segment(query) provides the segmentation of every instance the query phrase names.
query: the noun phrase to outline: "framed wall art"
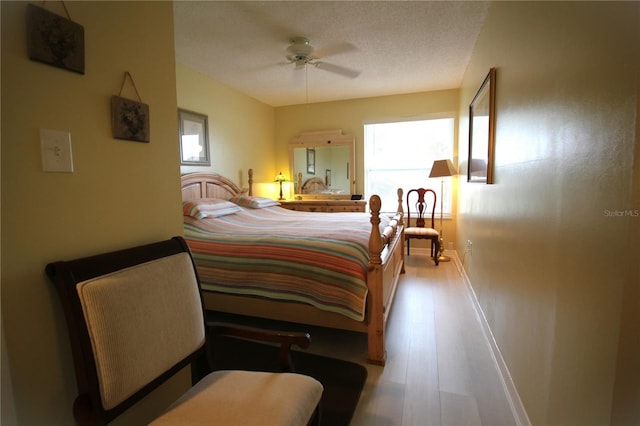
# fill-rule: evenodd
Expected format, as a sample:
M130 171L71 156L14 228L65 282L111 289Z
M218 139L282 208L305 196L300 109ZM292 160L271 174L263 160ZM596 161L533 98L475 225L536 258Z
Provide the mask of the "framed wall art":
M197 113L180 109L178 110L179 132L179 140L181 160L181 165L211 166L210 156L208 130L208 116Z
M150 142L150 126L149 105L143 103L130 73L125 71L119 95L111 97L111 113L112 135L115 139L120 139L141 142ZM125 85L128 79L135 91L138 101L126 98L122 96Z
M467 173L467 181L492 184L494 180L493 171L494 163L495 127L495 112L496 68L491 68L469 106L469 143Z
M84 28L71 20L65 4L62 2L67 18L60 16L45 9L31 4L27 5L27 43L29 59L78 73L83 74L85 70L84 35Z
M149 106L144 103L114 95L111 100L112 136L117 139L127 140L141 142L150 142Z
M306 152L307 158L307 173L310 174L315 175L315 149L313 148L307 148Z

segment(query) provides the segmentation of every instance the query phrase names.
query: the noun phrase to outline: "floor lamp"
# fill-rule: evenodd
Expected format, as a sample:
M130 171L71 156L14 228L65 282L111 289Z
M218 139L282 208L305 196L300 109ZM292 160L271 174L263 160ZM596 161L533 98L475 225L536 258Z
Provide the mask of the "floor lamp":
M438 254L438 262L446 262L451 260L448 257L443 255L444 251L443 228L443 202L444 178L447 177L454 176L457 172L451 160L447 159L445 160L438 160L434 161L429 177L430 178L435 178L439 177L441 180L440 205L441 203L440 216L440 253Z

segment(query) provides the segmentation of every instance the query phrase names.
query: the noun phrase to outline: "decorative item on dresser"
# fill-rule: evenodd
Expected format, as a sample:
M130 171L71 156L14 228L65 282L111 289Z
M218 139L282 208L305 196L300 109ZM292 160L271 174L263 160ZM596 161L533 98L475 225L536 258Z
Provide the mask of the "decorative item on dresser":
M368 361L380 365L386 363L385 330L400 273L404 272L404 247L402 189L398 190L398 213L392 219L380 214L381 202L379 196L373 195L369 201L371 213L334 213L329 215L287 210L276 201L258 197L243 196L244 191L227 179L217 174L193 173L182 176L185 239L192 250L203 286L203 298L206 308L210 310L362 332L368 334Z
M279 200L282 201L286 199L283 196L283 185L282 187L283 182L287 182L288 181L285 175L282 174L282 172L278 172L280 173L275 177L274 183L275 182L279 183Z

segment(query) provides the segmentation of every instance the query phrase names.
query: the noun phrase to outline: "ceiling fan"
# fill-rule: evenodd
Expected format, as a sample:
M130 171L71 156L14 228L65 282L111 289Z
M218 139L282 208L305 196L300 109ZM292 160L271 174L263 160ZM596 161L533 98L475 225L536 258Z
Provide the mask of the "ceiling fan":
M290 40L290 44L286 50L286 57L290 63L295 64L296 69L303 68L307 65L312 65L320 69L338 74L350 78L356 78L360 73L359 71L333 64L328 63L320 60L320 57L314 55L315 50L306 37L295 37ZM344 44L339 51L350 50L354 47L353 46ZM332 53L326 53L322 56L327 56Z

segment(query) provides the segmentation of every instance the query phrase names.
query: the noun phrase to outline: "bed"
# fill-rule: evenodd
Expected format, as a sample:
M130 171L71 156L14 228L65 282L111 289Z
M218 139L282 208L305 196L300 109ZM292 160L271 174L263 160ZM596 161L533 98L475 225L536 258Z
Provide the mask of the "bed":
M404 270L402 191L398 189L398 213L393 217L380 216L381 200L376 194L369 199L370 213L314 213L293 211L279 207L275 201L252 196L252 173L250 169L247 189L242 189L229 179L214 173L190 173L182 176L182 190L184 221L184 236L193 254L202 284L205 307L210 310L362 332L368 335L368 362L384 366L386 358L385 343L385 328L400 275ZM217 210L226 210L220 215Z

